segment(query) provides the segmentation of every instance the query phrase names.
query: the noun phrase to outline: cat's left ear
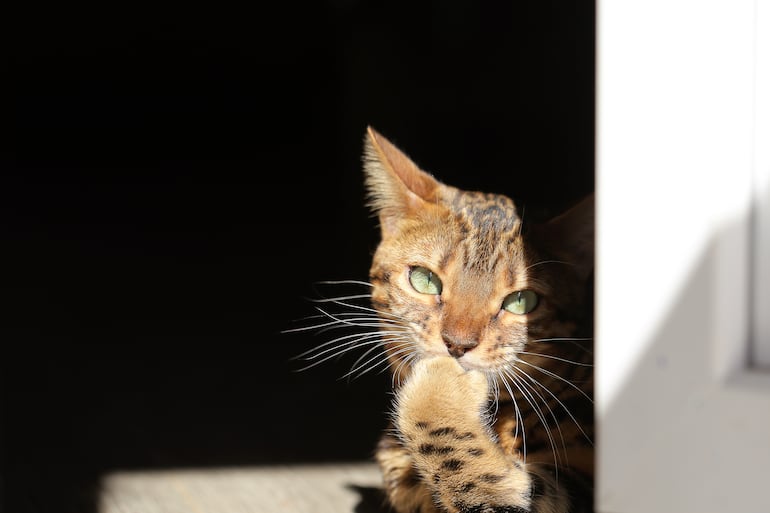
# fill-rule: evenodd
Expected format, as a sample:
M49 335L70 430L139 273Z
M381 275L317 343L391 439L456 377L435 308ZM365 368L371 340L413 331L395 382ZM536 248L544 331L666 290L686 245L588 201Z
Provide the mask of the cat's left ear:
M437 203L442 184L426 172L421 170L410 158L387 139L369 126L365 139L364 166L370 206L379 216L383 236L395 235L398 231L398 224L402 220Z
M591 193L566 211L545 224L535 229L535 236L553 253L561 259L574 265L580 278L584 280L588 278L594 270L595 222L595 194Z

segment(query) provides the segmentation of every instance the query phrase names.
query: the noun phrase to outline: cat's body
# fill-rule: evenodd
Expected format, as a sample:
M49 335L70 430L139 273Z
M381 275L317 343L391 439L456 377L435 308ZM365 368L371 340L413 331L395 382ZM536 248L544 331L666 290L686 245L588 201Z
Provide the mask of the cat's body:
M370 275L372 309L359 307L344 318L326 314L331 320L322 326L343 327L355 324L378 330L360 335L340 337L317 348L311 357L323 361L357 346L382 345L393 376L395 397L390 428L385 431L376 450L388 503L396 513L575 513L592 511L593 439L591 304L589 294L593 263L593 204L592 197L544 225L524 227L513 202L506 196L465 191L442 184L420 168L386 139L370 128L365 139L365 172L371 207L379 216L382 237L372 260Z
M593 262L593 206L592 197L545 225L524 230L512 201L505 196L464 191L444 185L418 168L408 157L371 128L366 137L365 168L372 209L379 215L382 237L371 266L372 302L383 324L382 337L396 382L392 429L385 432L375 454L382 469L387 498L396 512L513 512L562 513L592 510L593 451L592 360L589 284Z

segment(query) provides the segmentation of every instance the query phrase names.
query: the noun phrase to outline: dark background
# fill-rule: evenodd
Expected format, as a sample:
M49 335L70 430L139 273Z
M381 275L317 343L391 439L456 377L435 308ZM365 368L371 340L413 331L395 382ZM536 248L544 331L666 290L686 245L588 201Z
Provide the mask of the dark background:
M370 123L441 180L460 187L507 193L536 219L593 190L594 4L584 1L399 3L340 0L323 2L186 5L96 4L16 7L6 20L5 83L9 87L10 150L3 152L0 212L2 231L2 492L4 512L93 510L89 493L105 470L368 459L386 419L388 377L372 373L352 381L339 379L351 366L344 360L300 373L291 357L323 341L324 337L280 333L313 312L314 281L365 278L379 231L364 205L360 157L365 126Z

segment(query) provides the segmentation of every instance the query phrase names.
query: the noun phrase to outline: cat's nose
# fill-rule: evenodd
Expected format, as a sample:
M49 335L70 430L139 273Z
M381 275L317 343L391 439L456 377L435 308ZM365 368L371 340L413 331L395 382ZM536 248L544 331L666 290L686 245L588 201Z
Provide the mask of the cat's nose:
M442 332L442 337L450 355L456 358L462 357L466 352L478 346L478 340L474 337L463 337L444 331L446 332Z

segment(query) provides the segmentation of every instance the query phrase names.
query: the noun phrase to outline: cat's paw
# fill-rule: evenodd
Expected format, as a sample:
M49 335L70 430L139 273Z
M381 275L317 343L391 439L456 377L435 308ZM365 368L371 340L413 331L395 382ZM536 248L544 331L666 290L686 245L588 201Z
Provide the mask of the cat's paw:
M447 356L431 356L433 357L422 358L412 365L412 373L410 377L410 381L430 379L450 380L466 372L455 357Z
M482 372L475 370L466 370L452 357L434 357L421 360L413 365L411 374L399 391L396 402L398 417L438 417L442 418L477 417L486 405L489 394L489 386L487 378Z

